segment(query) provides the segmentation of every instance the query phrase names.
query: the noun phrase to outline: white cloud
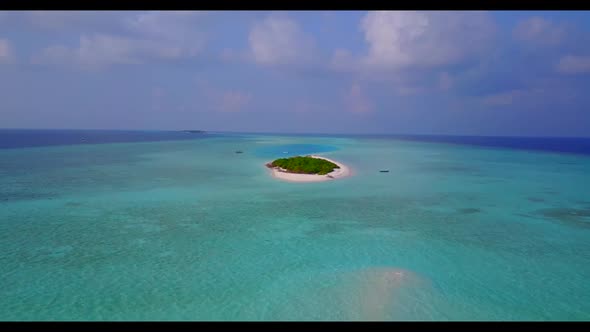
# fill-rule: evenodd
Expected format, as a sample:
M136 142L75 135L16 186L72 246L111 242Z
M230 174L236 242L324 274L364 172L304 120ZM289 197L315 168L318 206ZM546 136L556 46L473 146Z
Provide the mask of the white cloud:
M178 47L182 47L185 51L191 55L195 55L199 50L204 42L205 37L203 33L195 27L195 23L205 15L205 12L196 11L169 11L159 12L153 12L143 13L129 18L125 21L125 25L132 31L149 40L155 40L170 44L174 44Z
M146 58L154 57L157 58L178 58L182 53L182 48L172 45L163 45L155 41L128 38L109 35L98 34L89 36L81 36L79 42L79 46L72 48L58 45L45 48L42 53L33 57L33 63L58 64L64 64L75 65L95 69L101 68L109 65L122 64L136 64L143 63Z
M590 56L580 56L568 55L562 57L557 65L558 72L565 74L577 74L590 73Z
M248 39L251 53L255 62L265 65L272 65L302 63L307 62L311 60L314 47L314 43L311 37L305 35L297 23L297 22L287 17L272 15L261 21L254 24L250 31Z
M557 25L552 22L541 17L532 17L518 23L513 32L514 39L538 45L556 45L563 41L563 40L566 35L566 30L564 25Z
M119 33L104 33L98 32L81 35L78 45L72 47L61 45L55 45L47 47L39 54L33 56L32 61L36 63L42 63L76 65L87 68L95 69L117 64L135 64L142 63L150 59L171 59L196 56L203 47L205 40L203 32L195 25L203 14L202 12L140 12L132 15L122 16L112 14L106 15L113 23L113 29ZM71 14L67 12L63 13L52 14L38 13L34 14L45 18L43 24L56 25L62 15L72 21L77 22L80 13L75 12Z
M436 67L441 69L470 60L478 60L493 50L495 38L496 25L486 12L451 12L375 11L367 13L361 20L360 27L368 47L364 55L356 56L344 49L337 49L333 54L330 65L333 70L355 73L362 80L381 81L391 85L392 89L399 95L410 95L438 89L444 91L452 88L454 81L448 72L444 71L439 75L432 72Z
M9 41L6 39L0 39L0 64L5 63L11 63L14 59L14 53L13 48Z
M487 13L477 12L440 12L384 11L368 12L361 22L361 28L365 35L365 39L368 44L368 53L361 60L359 64L380 69L384 68L399 69L405 67L430 67L447 65L457 63L469 57L482 53L491 46L496 26Z

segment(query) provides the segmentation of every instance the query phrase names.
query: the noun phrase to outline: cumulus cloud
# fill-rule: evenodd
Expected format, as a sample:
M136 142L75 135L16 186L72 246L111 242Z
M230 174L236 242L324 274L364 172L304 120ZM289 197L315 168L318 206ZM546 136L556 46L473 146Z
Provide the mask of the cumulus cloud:
M565 26L556 24L541 17L532 17L518 23L513 32L514 39L521 41L538 45L556 45L562 42L566 35L566 30Z
M94 69L117 64L135 64L142 63L149 59L171 59L196 56L202 48L205 40L203 33L194 25L204 13L198 12L140 12L129 16L105 15L116 22L116 27L110 30L117 30L118 33L104 33L98 32L80 35L79 44L75 46L51 45L32 57L32 63L66 64L81 66ZM45 17L45 24L50 24L62 15L73 16L78 20L78 16L68 13L48 15L43 13L38 13L34 15Z
M296 21L285 16L271 15L263 20L254 24L250 30L248 38L251 54L255 62L265 65L273 65L303 63L311 60L314 44L312 38L304 34Z
M368 45L368 52L361 60L360 64L372 67L397 69L405 67L431 67L455 64L471 56L477 55L489 48L495 32L495 25L487 13L479 12L443 12L383 11L375 11L367 14L361 21L361 27Z
M0 64L5 63L9 63L13 61L14 57L14 52L10 42L6 39L0 39Z
M79 46L71 48L59 45L47 47L39 54L33 57L33 63L58 64L64 64L77 65L90 68L101 68L109 65L120 64L136 64L143 63L146 58L178 58L182 53L182 48L172 45L163 45L155 41L139 39L135 39L101 34L96 34L89 36L81 36L79 40Z
M159 12L153 12L143 13L130 17L125 20L125 25L145 39L151 40L155 40L166 43L172 43L186 51L191 55L195 55L201 47L204 40L204 34L194 26L195 21L200 19L205 16L206 12L194 11L171 11Z
M566 55L561 58L557 64L557 68L558 72L565 74L585 74L590 73L590 56L584 56Z
M411 95L435 89L446 91L454 86L454 80L445 69L455 65L463 64L469 61L478 61L490 52L494 46L496 25L487 12L483 12L374 11L366 14L360 21L359 28L363 34L367 49L359 55L354 55L347 49L338 49L334 51L330 64L332 70L355 73L360 80L382 81L389 85L399 95ZM439 74L434 69L442 69L443 73Z

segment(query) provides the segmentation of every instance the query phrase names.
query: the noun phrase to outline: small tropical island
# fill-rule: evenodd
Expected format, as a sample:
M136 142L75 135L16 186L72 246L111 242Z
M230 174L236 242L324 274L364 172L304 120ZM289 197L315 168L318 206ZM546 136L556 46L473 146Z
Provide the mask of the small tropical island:
M287 158L280 158L266 164L266 165L272 171L273 177L292 182L310 182L325 181L343 177L350 175L350 170L346 166L342 164L324 157L310 155L312 156L298 156Z
M268 167L278 167L284 171L300 174L314 174L325 175L331 172L336 168L340 168L338 165L325 159L315 158L308 156L295 156L297 157L285 158L281 158L274 161L269 164Z

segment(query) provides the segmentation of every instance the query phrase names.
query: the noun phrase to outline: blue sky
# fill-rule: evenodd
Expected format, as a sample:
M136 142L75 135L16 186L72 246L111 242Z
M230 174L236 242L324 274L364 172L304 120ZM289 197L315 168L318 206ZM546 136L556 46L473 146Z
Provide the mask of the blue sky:
M390 133L555 136L590 136L590 12L503 11L499 12L396 12L332 11L266 12L262 11L170 12L122 12L31 11L27 12L0 12L0 128L170 129L200 129L216 131L347 133Z

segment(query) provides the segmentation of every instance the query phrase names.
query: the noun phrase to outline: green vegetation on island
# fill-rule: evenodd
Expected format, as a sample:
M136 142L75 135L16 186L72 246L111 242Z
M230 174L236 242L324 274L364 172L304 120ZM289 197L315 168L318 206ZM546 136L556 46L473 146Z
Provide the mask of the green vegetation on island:
M331 172L335 169L339 169L340 167L334 163L323 159L315 158L308 156L295 156L297 157L281 158L276 160L266 165L270 168L278 167L292 173L303 174L312 174L325 175Z

